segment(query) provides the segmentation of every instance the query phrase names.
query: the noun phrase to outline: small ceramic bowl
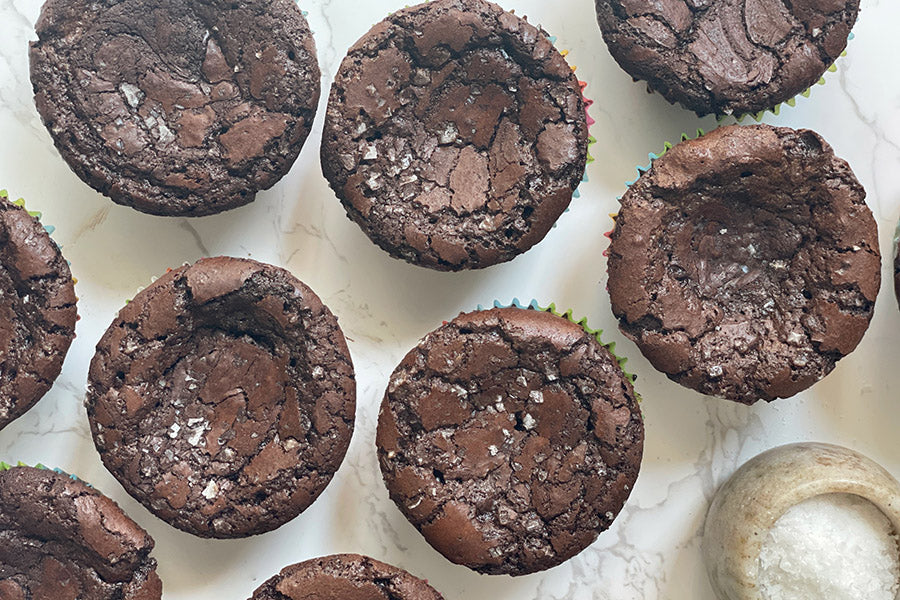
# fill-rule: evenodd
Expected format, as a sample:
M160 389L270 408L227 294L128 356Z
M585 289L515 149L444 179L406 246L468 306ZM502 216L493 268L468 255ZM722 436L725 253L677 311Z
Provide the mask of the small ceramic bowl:
M763 600L758 584L759 558L762 546L770 529L790 508L804 501L824 494L839 493L853 494L868 500L883 512L896 531L900 533L900 484L881 466L857 452L838 446L816 443L799 443L775 448L748 461L717 492L707 517L703 540L703 555L712 585L719 600Z

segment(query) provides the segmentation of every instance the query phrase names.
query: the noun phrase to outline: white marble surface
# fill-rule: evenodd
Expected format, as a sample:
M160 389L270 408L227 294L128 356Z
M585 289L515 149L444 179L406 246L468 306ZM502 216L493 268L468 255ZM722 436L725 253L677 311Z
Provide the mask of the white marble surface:
M284 565L325 553L357 551L404 567L429 580L450 600L493 598L500 600L714 600L700 557L699 533L711 494L737 466L764 449L790 441L813 440L844 444L869 455L899 475L900 373L895 358L900 347L900 315L890 284L890 259L884 262L885 281L872 327L859 348L825 380L797 398L748 408L701 396L672 383L655 371L616 329L604 288L607 218L637 165L683 131L715 127L713 118L701 119L646 92L615 65L602 41L589 0L504 0L503 4L543 24L569 51L594 103L595 163L589 166L590 183L542 244L513 262L481 272L453 274L431 272L394 261L370 243L348 219L322 177L317 160L322 111L307 145L290 175L251 205L222 215L193 220L150 217L111 203L77 180L57 154L34 109L27 74L27 43L40 7L40 0L0 0L0 185L45 214L79 281L79 332L56 386L33 410L0 433L0 460L40 461L78 473L121 503L154 536L166 600L242 598ZM251 257L287 267L314 288L339 317L351 346L359 383L357 427L347 459L325 494L305 514L273 533L243 541L202 541L168 527L130 499L102 466L91 443L82 400L92 348L126 299L168 267L219 253ZM391 503L382 484L373 450L377 408L391 369L422 335L462 310L515 296L559 303L605 329L638 374L648 432L642 473L632 498L611 529L579 557L547 573L518 578L480 576L450 564L428 546ZM894 73L900 6L895 0L864 0L855 40L826 85L766 122L816 129L849 161L866 188L881 231L882 251L890 258L890 243L900 212L900 81ZM406 2L378 0L303 0L315 33L326 89L346 49L374 23Z

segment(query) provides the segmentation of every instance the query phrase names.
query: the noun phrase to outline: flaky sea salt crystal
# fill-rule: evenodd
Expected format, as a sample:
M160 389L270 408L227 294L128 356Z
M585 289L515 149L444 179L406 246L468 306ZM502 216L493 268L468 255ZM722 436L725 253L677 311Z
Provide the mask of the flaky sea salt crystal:
M526 430L531 430L535 428L537 424L536 419L530 414L525 414L522 420L523 425Z
M208 500L212 500L218 496L220 489L219 485L213 480L211 480L206 487L202 492L202 495Z
M126 82L121 84L120 87L121 92L126 96L126 100L131 107L136 108L140 103L144 96L143 91L135 85Z
M759 581L762 597L767 600L894 600L900 587L900 559L897 536L886 516L875 505L860 497L849 494L827 494L810 499L792 508L776 522L764 541L759 560Z

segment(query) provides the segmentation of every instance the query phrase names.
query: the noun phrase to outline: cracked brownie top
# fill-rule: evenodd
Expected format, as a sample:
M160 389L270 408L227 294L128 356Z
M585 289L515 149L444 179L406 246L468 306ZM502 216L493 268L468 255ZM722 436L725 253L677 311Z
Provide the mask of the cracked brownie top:
M677 102L701 115L755 113L789 100L815 83L844 50L859 10L859 0L596 0L598 21L611 54L624 70L636 79L643 80L673 103Z
M542 30L484 0L438 0L395 12L350 48L332 87L321 150L323 171L350 216L373 241L397 258L438 270L459 270L485 267L514 258L542 240L568 204L585 171L588 141L585 109L579 84L568 64Z
M156 561L149 556L154 544L152 538L126 515L113 501L87 485L63 473L30 467L15 467L0 471L0 598L7 600L53 599L60 600L157 600L161 598L162 585L156 573Z
M355 407L355 376L347 345L335 317L311 290L285 270L249 260L222 257L204 260L165 274L122 309L99 343L90 370L86 403L94 440L103 462L131 495L168 523L201 537L238 538L269 531L296 517L320 495L341 464L353 432Z
M74 284L69 267L60 250L40 222L21 207L8 201L3 191L0 195L0 429L25 413L50 389L60 372L66 355L75 335L77 314Z
M522 575L554 567L582 551L608 528L628 497L638 476L643 446L643 423L630 378L623 373L615 357L581 326L543 311L509 308L463 314L425 337L404 359L392 375L381 408L377 436L380 466L392 500L433 546L452 561L484 573Z
M268 580L253 593L252 600L444 600L441 596L425 582L400 569L361 555L344 554L313 559L286 567L277 575Z
M703 393L746 403L792 396L829 374L839 359L853 351L869 326L881 280L877 227L863 190L846 162L835 157L831 148L815 132L761 125L723 127L696 140L680 143L661 157L623 196L609 252L609 290L612 307L624 332L634 339L646 357L673 380Z
M320 76L312 35L298 6L291 0L99 0L47 0L36 26L39 40L31 46L31 75L37 108L63 158L84 181L115 201L155 215L196 216L216 213L251 202L258 191L272 186L291 168L309 132L320 96Z

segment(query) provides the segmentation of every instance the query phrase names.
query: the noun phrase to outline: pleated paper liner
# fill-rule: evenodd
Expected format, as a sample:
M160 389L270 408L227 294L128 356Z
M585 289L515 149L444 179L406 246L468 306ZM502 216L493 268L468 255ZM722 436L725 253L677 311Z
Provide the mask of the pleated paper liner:
M511 302L507 304L495 300L491 308L515 308L523 310L532 310L549 313L567 320L581 327L587 333L594 338L614 356L626 378L633 384L637 381L637 375L628 372L625 367L629 359L616 353L616 342L605 343L602 338L603 330L590 328L586 317L576 320L573 309L568 309L564 312L560 312L554 303L542 307L537 300L533 299L525 305L517 298L513 298ZM635 389L635 395L638 401L643 401L641 396ZM477 305L477 310L487 310L483 305Z
M740 123L749 117L760 123L767 113L777 116L779 115L783 106L795 107L797 98L802 96L806 98L810 97L812 91L815 86L821 86L826 84L826 74L837 72L837 60L826 69L826 73L821 76L817 82L800 93L786 101L780 103L769 109L765 109L755 113L746 113L738 115L729 114L717 115L717 121L721 123L730 117L735 119L736 123ZM848 53L846 47L838 59L846 57ZM848 45L855 37L855 35L851 32L848 38Z
M588 139L587 158L585 168L585 173L582 179L582 184L588 183L589 179L587 172L587 166L596 161L590 152L592 146L597 143L596 139L590 132L591 127L597 122L590 116L589 108L595 103L585 94L588 83L579 79L578 81L581 91L581 93L585 108L586 121L588 129ZM576 189L572 197L576 199L581 197L579 189ZM559 52L563 55L562 56L567 58L569 54L569 50L563 50ZM550 41L555 45L557 39L556 36L549 36ZM571 65L573 73L577 73L577 66Z
M22 462L17 462L15 465L0 461L0 471L7 471L15 467L31 467L42 470L48 470L67 477L72 480L80 482L92 488L94 487L90 483L86 482L78 477L58 468L50 468L40 463L34 465L30 465Z

